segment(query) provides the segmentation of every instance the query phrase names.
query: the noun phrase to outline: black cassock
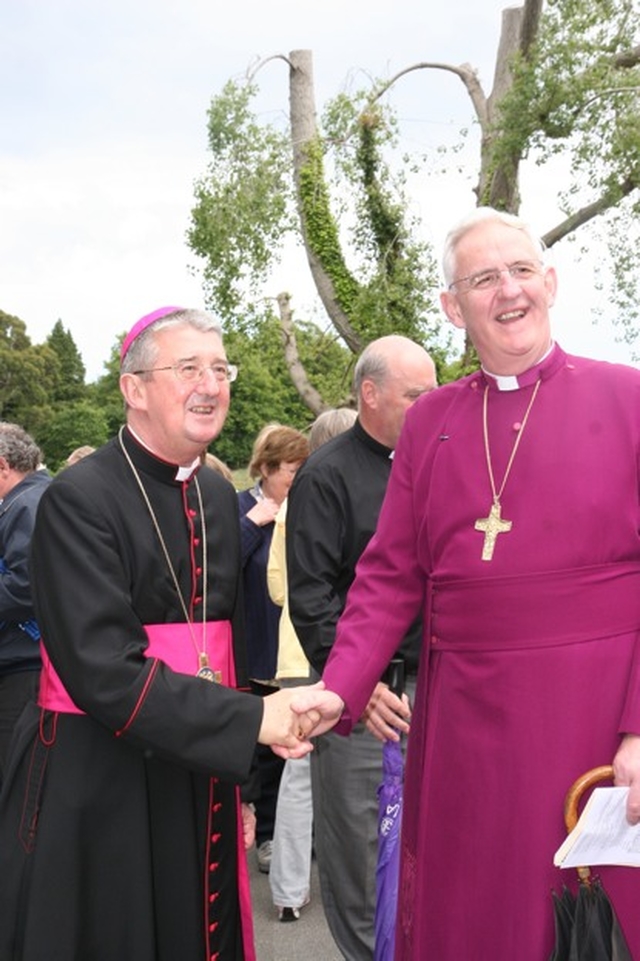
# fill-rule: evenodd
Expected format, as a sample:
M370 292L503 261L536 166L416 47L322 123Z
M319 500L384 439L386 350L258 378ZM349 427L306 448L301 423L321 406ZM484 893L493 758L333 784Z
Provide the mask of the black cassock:
M0 804L0 961L248 961L253 957L245 871L238 874L238 786L249 778L262 712L261 700L194 676L199 664L194 645L192 673L180 673L145 655L148 639L143 625L185 621L183 609L148 508L117 438L55 478L42 499L32 545L31 567L35 606L47 654L77 709L62 712L29 707L19 723ZM204 546L206 542L206 619L232 621L237 686L246 686L242 609L239 528L235 490L215 472L202 468L197 473L206 526L206 538L194 479L176 480L176 467L150 456L125 429L122 437L157 517L191 620L203 620Z

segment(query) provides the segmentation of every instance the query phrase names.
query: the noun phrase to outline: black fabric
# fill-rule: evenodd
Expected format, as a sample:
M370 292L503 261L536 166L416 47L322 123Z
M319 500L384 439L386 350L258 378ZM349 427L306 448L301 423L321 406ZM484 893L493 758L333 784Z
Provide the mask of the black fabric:
M25 712L16 730L0 804L0 961L203 961L211 955L225 961L242 960L237 895L235 786L249 774L262 713L260 700L161 665L155 673L146 657L144 624L185 620L141 495L116 441L57 476L43 496L33 539L32 581L36 610L48 654L75 702L87 715L40 713L35 706ZM156 460L127 437L127 443L161 523L183 591L195 620L202 609L202 520L193 484L174 481L175 467ZM246 685L242 632L239 529L235 490L213 471L199 474L208 536L208 618L233 621L237 672Z
M612 906L599 880L595 878L589 884L581 883L576 897L566 886L560 895L553 891L553 898L556 944L548 961L633 961L632 957Z
M287 572L289 591L290 617L305 653L316 672L321 675L334 641L337 622L344 608L347 593L355 576L356 564L374 532L391 471L392 450L375 441L356 420L353 427L324 444L311 455L297 473L288 496L287 519ZM398 650L405 659L408 674L417 669L421 644L421 627L416 622Z
M257 774L259 782L259 793L255 800L256 826L256 843L258 847L266 841L273 840L279 788L285 761L275 754L268 746L259 744L256 748L256 754ZM252 692L258 696L265 697L274 693L274 688L251 681L250 684Z
M26 704L36 700L39 686L39 672L32 670L24 670L13 673L7 674L0 674L0 788L2 787L5 765L16 724Z

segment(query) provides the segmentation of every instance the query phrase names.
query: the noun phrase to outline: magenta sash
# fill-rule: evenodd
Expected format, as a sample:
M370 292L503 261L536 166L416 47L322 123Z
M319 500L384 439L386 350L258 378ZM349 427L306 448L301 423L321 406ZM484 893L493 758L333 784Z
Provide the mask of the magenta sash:
M638 632L640 628L640 565L636 562L617 562L569 570L432 582L431 642L437 650L499 650L549 647L561 644L581 643L598 638ZM473 630L469 629L470 611L473 615Z
M235 687L236 679L233 655L231 623L227 619L190 625L184 622L144 625L149 642L144 652L146 657L158 659L178 673L195 675L199 667L198 651L205 650L211 667L222 684L229 687ZM40 707L57 712L80 714L84 713L73 701L52 664L41 640L40 649L43 664L38 702ZM206 644L202 644L203 632L206 628Z
M219 682L228 687L235 687L236 680L233 656L231 623L227 619L203 623L168 623L144 625L149 641L145 656L158 658L178 673L196 674L199 668L198 651L206 651L211 669ZM203 633L207 640L203 644Z

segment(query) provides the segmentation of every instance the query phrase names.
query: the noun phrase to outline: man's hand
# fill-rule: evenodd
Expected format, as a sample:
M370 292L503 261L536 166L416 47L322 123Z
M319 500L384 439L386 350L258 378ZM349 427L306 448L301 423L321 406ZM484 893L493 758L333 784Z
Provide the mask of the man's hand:
M258 737L259 743L269 745L277 755L286 759L303 757L314 748L308 738L309 733L313 730L320 715L306 715L304 708L301 712L293 706L300 694L308 691L322 693L324 686L320 680L314 685L295 688L284 688L263 698L263 718Z
M640 736L628 734L624 737L613 762L615 786L629 786L626 815L628 823L633 824L640 823Z
M316 684L294 689L297 693L291 705L298 718L300 731L307 737L320 735L331 729L337 722L342 714L345 706L343 700L334 692L326 690L323 681Z
M362 718L368 731L380 741L392 740L399 741L401 733L409 734L411 711L407 695L403 694L401 699L385 684L379 681L363 713Z

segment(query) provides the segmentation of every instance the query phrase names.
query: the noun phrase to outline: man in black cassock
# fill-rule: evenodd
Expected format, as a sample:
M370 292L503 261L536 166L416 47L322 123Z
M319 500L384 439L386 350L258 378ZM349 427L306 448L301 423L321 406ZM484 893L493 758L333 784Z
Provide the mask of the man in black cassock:
M104 447L57 475L42 498L32 544L31 569L34 603L43 638L40 704L28 707L17 726L0 803L0 961L251 961L255 958L245 848L252 843L255 822L249 805L240 802L238 786L249 779L256 742L271 744L284 756L301 756L311 745L297 739L288 690L263 699L231 689L246 688L238 515L234 488L215 471L199 470L203 452L224 425L235 368L227 363L218 322L205 313L168 307L140 319L123 343L121 386L127 410L127 426Z

